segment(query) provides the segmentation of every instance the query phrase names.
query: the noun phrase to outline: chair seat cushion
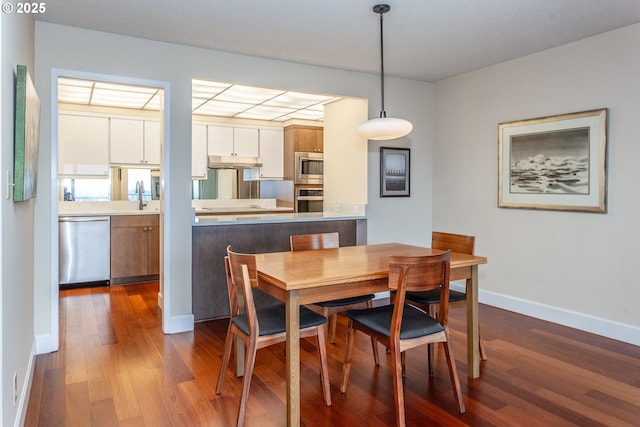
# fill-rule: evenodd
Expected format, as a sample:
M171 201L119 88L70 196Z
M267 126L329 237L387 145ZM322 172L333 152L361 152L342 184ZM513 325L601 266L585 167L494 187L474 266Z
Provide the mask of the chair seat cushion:
M440 289L433 289L428 291L414 292L406 292L406 299L417 303L428 304L440 304ZM450 289L449 294L449 301L452 302L462 301L466 300L466 294L463 292L455 291Z
M280 333L286 331L286 318L285 305L281 303L276 305L256 310L259 328L259 335L262 336ZM316 326L321 325L327 322L327 318L301 306L300 309L300 329L303 329ZM232 319L233 323L244 333L248 336L250 332L248 325L246 314L241 314Z
M444 330L443 326L436 320L422 311L410 305L405 304L400 334L400 339L408 339L420 337L437 333ZM386 305L378 307L370 308L359 310L350 310L345 313L350 319L367 327L384 336L390 337L390 330L394 307L393 305Z
M354 297L339 299L314 303L316 305L323 307L334 307L345 306L362 303L372 300L375 296L374 294L365 295Z

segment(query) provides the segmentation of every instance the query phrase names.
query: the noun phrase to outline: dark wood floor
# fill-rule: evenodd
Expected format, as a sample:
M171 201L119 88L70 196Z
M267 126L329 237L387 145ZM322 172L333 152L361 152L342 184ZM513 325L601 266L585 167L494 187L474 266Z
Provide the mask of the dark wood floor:
M228 370L222 395L216 395L215 390L227 321L221 320L197 323L194 332L164 336L161 329L161 314L157 304L157 283L64 291L60 295L60 351L38 356L25 426L196 426L233 427L242 383ZM425 375L424 351L419 348L408 352L407 359L406 395L407 425L415 426L640 426L640 348L487 306L480 305L480 317L489 359L481 364L481 378L473 380L466 378L465 309L452 309L450 325L456 359L467 410L463 416L457 413L442 349L437 352L435 378ZM301 424L305 426L357 426L378 427L394 425L394 407L388 356L377 369L372 362L370 342L365 336L358 336L348 392L342 395L339 390L346 322L340 321L337 344L329 346L329 354L332 406L327 408L323 402L318 372L318 358L314 340L301 342ZM259 350L247 408L246 426L265 427L286 425L284 344Z

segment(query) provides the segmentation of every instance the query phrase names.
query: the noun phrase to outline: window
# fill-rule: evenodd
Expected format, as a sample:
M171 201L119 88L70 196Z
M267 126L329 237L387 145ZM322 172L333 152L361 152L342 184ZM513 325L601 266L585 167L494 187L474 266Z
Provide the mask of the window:
M66 178L62 180L63 196L63 201L83 201L87 202L102 201L111 201L110 187L111 179L88 179Z

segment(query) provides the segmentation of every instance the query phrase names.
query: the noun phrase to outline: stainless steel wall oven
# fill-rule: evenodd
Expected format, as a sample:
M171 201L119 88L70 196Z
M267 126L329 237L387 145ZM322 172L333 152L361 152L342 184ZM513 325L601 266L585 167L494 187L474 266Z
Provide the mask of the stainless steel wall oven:
M306 213L307 212L323 212L323 188L296 188L295 193L295 204L296 212Z

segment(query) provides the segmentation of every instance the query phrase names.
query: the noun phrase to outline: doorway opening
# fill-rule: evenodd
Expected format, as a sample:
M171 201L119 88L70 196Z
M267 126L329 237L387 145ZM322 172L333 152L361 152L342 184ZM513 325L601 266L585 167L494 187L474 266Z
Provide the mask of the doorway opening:
M168 152L169 119L165 103L169 98L169 83L160 81L66 70L53 69L52 73L51 102L51 142L52 174L58 178L51 180L51 279L50 341L38 346L38 353L56 351L59 344L59 253L58 219L61 204L74 202L80 194L87 198L97 197L107 202L117 200L130 200L129 184L126 172L131 171L130 177L142 176L138 181L149 181L143 194L151 201L154 188L153 183L158 182L156 208L153 213L165 212L162 179L163 173L164 153ZM156 143L153 148L143 146L144 157L137 163L131 162L127 150L111 151L111 140L113 127L105 124L112 120L142 121L143 134ZM90 137L85 139L81 135L69 144L59 138L63 116L75 117L84 122L84 132ZM162 215L160 221L159 264L162 273L165 246L163 242L164 225ZM163 281L164 274L160 274L160 289L158 301L165 315L164 305L169 303L161 296L171 285ZM98 146L93 145L95 134L87 124L100 122L107 134L100 133ZM83 126L77 126L77 130L82 133ZM126 143L120 147L132 148ZM120 135L126 140L128 133ZM117 183L124 176L125 182ZM146 122L153 124L146 127Z

